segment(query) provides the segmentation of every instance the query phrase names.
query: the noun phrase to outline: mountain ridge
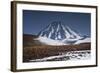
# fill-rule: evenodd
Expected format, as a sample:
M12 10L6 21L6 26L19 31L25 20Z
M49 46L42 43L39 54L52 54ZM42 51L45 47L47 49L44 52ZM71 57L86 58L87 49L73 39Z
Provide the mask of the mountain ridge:
M38 36L46 37L54 40L62 40L68 38L66 39L70 39L73 38L71 39L77 38L81 38L80 35L73 31L72 32L72 28L71 30L68 26L66 28L66 26L62 24L63 23L59 21L55 21L53 22L47 26L46 27L46 28L39 32Z
M42 43L49 45L63 45L78 44L88 42L92 41L91 40L90 38L85 36L84 38L84 36L80 36L80 35L81 34L77 33L68 26L66 25L65 27L64 23L63 25L61 21L55 21L45 27L44 29L39 32L38 36L39 37L34 40L37 40Z

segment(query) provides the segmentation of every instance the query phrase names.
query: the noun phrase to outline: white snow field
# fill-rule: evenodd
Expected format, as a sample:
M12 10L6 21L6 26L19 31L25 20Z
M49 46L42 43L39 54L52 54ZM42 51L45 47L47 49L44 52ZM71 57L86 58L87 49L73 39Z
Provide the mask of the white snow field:
M69 45L73 43L76 44L86 43L90 43L91 41L91 39L90 38L86 38L82 40L74 39L69 39L59 40L55 40L45 37L39 37L33 40L37 40L42 43L48 45L57 45L55 46L60 45Z
M63 61L74 60L72 61L81 60L86 60L91 58L91 57L90 53L91 54L90 50L85 50L83 51L72 51L64 53L61 53L57 56L55 56L45 57L41 59L36 59L28 61L31 62L37 62L50 61Z

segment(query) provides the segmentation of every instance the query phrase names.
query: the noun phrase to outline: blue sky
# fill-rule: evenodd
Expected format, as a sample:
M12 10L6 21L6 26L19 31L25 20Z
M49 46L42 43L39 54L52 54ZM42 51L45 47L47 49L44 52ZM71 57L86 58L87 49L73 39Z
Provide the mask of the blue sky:
M23 33L26 34L30 34L37 35L41 30L54 21L60 21L64 24L63 25L67 26L66 25L70 27L71 29L75 30L81 34L82 35L86 35L90 36L91 24L91 14L89 13L82 13L68 12L60 12L46 11L41 11L27 10L23 10Z

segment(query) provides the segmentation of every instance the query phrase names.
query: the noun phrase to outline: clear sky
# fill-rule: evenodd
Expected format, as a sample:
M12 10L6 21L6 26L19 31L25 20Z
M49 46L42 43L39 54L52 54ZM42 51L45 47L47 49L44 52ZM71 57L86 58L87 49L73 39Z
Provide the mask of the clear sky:
M66 25L68 26L72 29L77 31L78 32L82 35L86 35L90 36L91 24L91 14L89 13L82 13L68 12L60 12L46 11L41 11L27 10L23 10L23 33L26 34L32 34L37 35L41 30L54 21L60 21L64 24L62 25Z

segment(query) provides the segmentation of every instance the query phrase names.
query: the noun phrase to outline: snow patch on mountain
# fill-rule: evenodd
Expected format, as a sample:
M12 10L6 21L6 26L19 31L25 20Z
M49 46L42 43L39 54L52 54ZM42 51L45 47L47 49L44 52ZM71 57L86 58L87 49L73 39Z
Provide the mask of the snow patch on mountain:
M34 39L44 44L49 45L66 45L66 44L58 40L48 39L50 38L44 37L39 37L36 39Z
M75 44L87 43L91 42L91 38L86 38L82 40L78 40Z

